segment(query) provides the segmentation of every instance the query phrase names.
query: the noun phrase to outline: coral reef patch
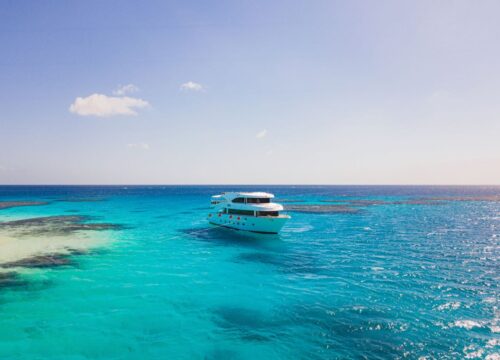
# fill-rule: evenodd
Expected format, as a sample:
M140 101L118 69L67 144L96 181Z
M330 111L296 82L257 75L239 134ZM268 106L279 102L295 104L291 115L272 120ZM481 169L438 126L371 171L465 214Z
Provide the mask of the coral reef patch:
M49 202L39 201L0 201L0 210L10 208L28 206L34 206L47 205L48 203Z

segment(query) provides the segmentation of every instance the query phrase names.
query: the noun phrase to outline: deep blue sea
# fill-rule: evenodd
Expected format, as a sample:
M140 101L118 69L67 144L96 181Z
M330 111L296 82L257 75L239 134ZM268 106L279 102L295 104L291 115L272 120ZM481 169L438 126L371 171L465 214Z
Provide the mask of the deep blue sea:
M1 251L26 251L37 246L44 255L61 252L66 264L8 265L5 259L0 277L0 359L352 359L500 359L500 311L499 306L500 212L499 187L334 186L0 186L0 201L45 201L45 205L0 208L0 231L8 231L10 239ZM269 191L295 210L279 236L253 235L208 226L206 215L211 195L230 190ZM60 234L43 222L28 228L12 221L51 216L82 217L79 222L117 225L108 229L70 229ZM331 211L316 212L310 205L332 207Z

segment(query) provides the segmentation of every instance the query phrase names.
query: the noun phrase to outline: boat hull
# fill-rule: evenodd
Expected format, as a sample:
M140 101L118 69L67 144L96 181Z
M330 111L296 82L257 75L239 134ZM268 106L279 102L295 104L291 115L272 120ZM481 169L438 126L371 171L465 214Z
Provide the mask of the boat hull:
M259 217L218 213L213 212L208 214L208 220L211 224L232 229L264 234L277 234L281 229L289 218L289 216L283 215L275 217Z

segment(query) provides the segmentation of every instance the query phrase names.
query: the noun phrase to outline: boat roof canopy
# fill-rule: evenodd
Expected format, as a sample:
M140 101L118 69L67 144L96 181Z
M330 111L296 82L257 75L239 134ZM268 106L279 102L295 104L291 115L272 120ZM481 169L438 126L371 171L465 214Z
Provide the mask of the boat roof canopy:
M224 193L224 196L230 199L237 198L235 197L254 198L267 198L271 199L274 198L274 195L270 193L262 192L226 192L228 193Z
M250 198L274 198L274 195L269 193L263 192L239 192L241 193L236 193L240 196Z

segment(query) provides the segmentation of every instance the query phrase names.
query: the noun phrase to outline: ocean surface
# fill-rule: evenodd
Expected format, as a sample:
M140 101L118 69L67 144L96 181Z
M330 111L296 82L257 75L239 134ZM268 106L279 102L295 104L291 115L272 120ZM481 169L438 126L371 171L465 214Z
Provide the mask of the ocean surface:
M393 359L500 359L499 261L500 257L500 187L329 186L0 186L0 202L29 202L0 209L0 359ZM232 190L272 191L293 217L278 236L254 235L209 226L206 219L210 195Z

